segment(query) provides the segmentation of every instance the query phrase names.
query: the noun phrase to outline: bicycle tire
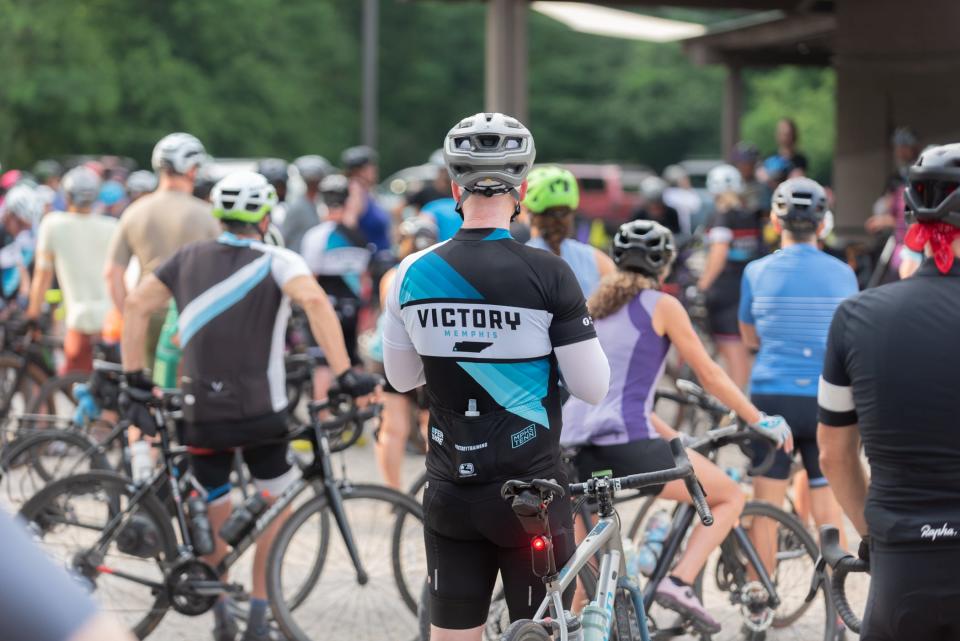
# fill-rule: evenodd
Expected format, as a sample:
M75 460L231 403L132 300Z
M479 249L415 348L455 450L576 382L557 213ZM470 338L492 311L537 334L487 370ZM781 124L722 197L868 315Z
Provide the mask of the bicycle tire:
M748 501L740 515L741 522L750 517L759 517L770 518L778 523L777 535L778 539L778 564L782 562L780 557L786 553L779 548L785 533L793 538L787 541L801 545L802 550L794 550L793 554L800 553L810 559L811 574L819 553L819 548L811 535L796 517L771 504L759 501ZM784 611L785 602L776 610L770 628L782 630L795 624L812 606L814 602L807 602L803 596L798 599L800 605L791 611ZM825 617L824 638L828 638L832 625L828 597L824 592L823 597ZM738 561L742 565L743 561L738 544L731 534L722 544L737 551ZM803 573L802 589L804 594L809 585L809 573ZM719 588L724 600L730 603L728 588ZM778 582L777 573L778 567L771 574L771 579ZM702 576L714 576L716 581L716 572L703 572ZM702 639L710 639L710 635L702 635ZM707 590L702 590L697 593L707 594ZM784 594L780 591L779 595L783 601ZM708 609L712 609L710 604L706 603Z
M614 602L614 616L611 625L612 629L611 640L620 641L641 641L642 637L639 626L641 625L640 617L635 608L631 593L625 588L618 588Z
M42 414L47 413L55 415L60 414L57 410L57 394L61 395L76 407L76 399L73 393L73 386L78 383L87 383L90 379L90 373L71 372L66 374L49 378L41 385L37 395L32 399L27 412L33 414Z
M135 490L127 477L113 472L97 471L59 479L48 485L21 507L19 514L30 526L32 533L38 538L42 538L51 531L43 525L51 513L51 506L57 497L87 488L100 488L110 495L125 495L129 497ZM155 558L161 573L165 577L164 566L177 558L177 539L164 505L151 493L147 493L138 504L137 515L145 516L158 534L158 554ZM131 631L138 639L143 639L155 629L170 607L166 592L162 590L155 593L155 601L141 620L131 627ZM94 581L93 586L95 591L98 584Z
M512 623L502 637L502 641L550 641L551 637L542 625L530 620L519 620Z
M51 376L39 365L27 358L9 352L0 354L0 408L6 407L6 411L0 412L0 418L7 418L13 409L13 400L19 392L22 398L22 411L26 412L31 407L32 399L28 383L32 383L39 390L42 386ZM15 375L20 369L24 369L24 377L16 389L8 389L6 384L7 380L5 372L10 369Z
M285 556L299 530L314 516L322 515L331 508L325 495L318 495L299 507L280 528L268 556L267 582L268 596L277 624L289 640L308 641L317 637L317 633L308 634L294 617L294 611L284 599L283 573ZM394 516L404 510L422 520L422 507L409 496L383 486L358 484L341 487L344 510L353 531L358 550L371 580L381 579L378 585L390 582L399 592L402 578L397 576L391 562L386 560L389 577L384 573L376 574L377 566L363 557L387 546L366 544L360 539L361 531L350 517L353 502L367 501L381 504L375 510L378 523L387 515ZM410 633L402 632L399 622L388 630L377 628L376 637L363 637L352 625L372 625L368 617L351 617L346 610L347 599L343 608L326 602L319 612L333 616L346 616L354 639L377 638L386 640L388 633L398 632L405 641L411 637L418 624L416 608L412 609L400 599L402 610L409 615ZM321 614L311 617L311 623L320 626L325 635L335 634L333 623ZM347 585L341 577L336 582L338 596L345 594ZM393 522L381 533L385 539L392 535ZM321 573L313 588L321 583L326 573ZM317 590L329 596L332 590ZM349 572L355 572L351 564ZM365 536L371 534L364 529Z
M19 467L27 465L36 473L42 483L37 491L59 477L70 476L89 471L115 471L104 453L97 448L97 444L84 434L75 431L50 429L26 433L12 441L0 451L0 478L5 478ZM43 451L56 447L57 443L79 451L79 458L76 463L89 459L89 468L85 470L78 470L74 467L65 470L66 474L57 475L44 461Z

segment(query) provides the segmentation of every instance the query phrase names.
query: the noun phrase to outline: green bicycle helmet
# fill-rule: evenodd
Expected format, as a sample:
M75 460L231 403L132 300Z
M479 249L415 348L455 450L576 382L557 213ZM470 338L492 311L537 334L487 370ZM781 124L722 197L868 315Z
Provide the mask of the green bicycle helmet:
M528 176L528 186L523 205L534 214L539 214L551 208L564 207L574 210L579 206L579 188L575 177L569 170L556 166L541 166L533 169Z

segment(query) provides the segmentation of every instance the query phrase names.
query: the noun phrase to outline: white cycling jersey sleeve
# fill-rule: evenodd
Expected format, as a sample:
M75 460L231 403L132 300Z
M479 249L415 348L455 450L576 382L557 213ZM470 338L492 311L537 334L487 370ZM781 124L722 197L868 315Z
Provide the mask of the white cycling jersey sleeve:
M610 366L597 337L572 344L554 348L560 370L566 387L573 396L592 404L598 404L607 395L610 379Z
M399 294L399 284L402 279L398 276L394 280L387 298L382 337L384 369L389 382L398 392L406 392L426 383L422 361L411 340L400 315Z

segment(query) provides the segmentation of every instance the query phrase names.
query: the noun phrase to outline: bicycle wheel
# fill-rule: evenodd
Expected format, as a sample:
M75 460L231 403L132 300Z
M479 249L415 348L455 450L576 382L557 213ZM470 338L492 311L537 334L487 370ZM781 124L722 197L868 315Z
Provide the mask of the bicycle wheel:
M3 418L13 415L26 413L30 408L35 395L49 376L39 365L12 353L2 353L0 357L0 410L7 408L0 413ZM19 373L23 370L22 377Z
M326 553L323 570L299 608L294 610L287 605L292 591L305 585L303 575L313 555L318 529L330 506L326 496L317 496L300 507L282 526L270 551L268 563L268 594L276 621L287 638L298 641L322 638L378 639L410 641L419 632L417 615L403 599L399 588L401 579L396 575L390 542L398 516L406 511L405 519L414 519L422 523L422 508L411 497L385 487L372 485L346 485L341 488L342 508L352 531L358 554L367 576L365 581L360 581L343 539L331 518L332 536ZM426 572L425 562L419 573L418 588Z
M19 436L0 451L0 479L5 497L16 505L20 505L38 492L51 481L68 476L96 470L110 471L114 469L105 455L89 437L74 431L50 429Z
M110 472L92 472L55 480L24 505L20 512L40 545L55 561L74 571L93 593L101 608L113 615L142 639L156 627L169 607L166 591L161 587L165 581L164 566L177 558L177 540L163 506L151 493L142 498L101 555L86 557L99 544L102 530L115 515L128 507L135 490L126 477ZM131 575L153 585L146 585L130 580Z
M394 571L398 579L398 588L405 604L414 612L418 611L420 584L426 564L423 533L422 519L407 511L402 511L397 514L391 539L391 553ZM422 504L422 492L426 484L426 474L422 474L412 485L408 493L418 504Z
M717 641L732 639L762 640L774 628L776 640L822 638L833 628L826 593L811 603L805 601L818 554L818 549L812 537L796 518L773 505L752 500L746 504L740 518L741 525L753 539L762 536L759 527L775 527L775 566L769 572L781 603L774 611L766 607L767 593L757 579L743 549L731 533L705 568L702 590L704 604L723 626L723 632L708 638Z

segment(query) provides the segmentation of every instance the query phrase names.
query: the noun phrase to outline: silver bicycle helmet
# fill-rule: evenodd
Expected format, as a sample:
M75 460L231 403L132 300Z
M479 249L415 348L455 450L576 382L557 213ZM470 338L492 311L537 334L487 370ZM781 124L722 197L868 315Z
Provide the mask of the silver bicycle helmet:
M79 206L88 206L93 204L98 198L102 182L97 173L88 167L82 165L69 170L62 179L62 188L68 200L73 204Z
M167 135L156 144L152 154L152 166L155 172L160 172L163 168L178 174L184 174L194 167L206 163L206 153L202 144L196 137L187 133L178 132Z
M520 207L519 189L533 165L536 154L533 136L527 128L515 118L499 113L479 113L463 119L448 132L443 149L444 159L451 179L463 188L465 192L456 209L462 213L462 204L472 193L490 197L500 194L512 193L517 202L517 214Z
M801 232L808 232L816 230L828 212L828 201L826 192L820 184L810 178L802 177L795 177L782 182L776 189L773 195L771 205L771 214L777 216L784 228L790 231Z

